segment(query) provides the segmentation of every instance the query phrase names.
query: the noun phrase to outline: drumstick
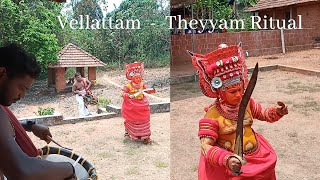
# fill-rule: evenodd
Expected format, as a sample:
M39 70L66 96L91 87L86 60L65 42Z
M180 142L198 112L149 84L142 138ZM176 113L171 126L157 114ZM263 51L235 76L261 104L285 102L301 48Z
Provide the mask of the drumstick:
M75 167L77 163L78 163L81 158L81 157L80 155L74 163L73 166Z
M48 135L47 134L47 139L51 141L60 147L71 151L74 150L69 148L64 147L55 141Z

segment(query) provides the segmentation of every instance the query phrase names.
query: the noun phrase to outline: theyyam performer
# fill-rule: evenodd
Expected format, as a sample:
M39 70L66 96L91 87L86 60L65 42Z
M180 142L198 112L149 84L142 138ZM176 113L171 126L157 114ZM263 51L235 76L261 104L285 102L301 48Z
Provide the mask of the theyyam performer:
M142 81L144 74L144 67L143 63L139 62L133 62L135 63L125 64L126 78L130 81L127 85L123 87L122 98L123 96L122 112L122 116L125 120L124 124L125 128L125 137L129 137L135 140L143 140L144 143L147 144L151 142L150 135L151 137L150 124L150 111L149 102L144 93L152 94L150 93L155 93L155 89L151 88L146 88L146 84Z
M199 84L204 95L215 99L213 103L205 109L206 112L205 117L199 120L199 129L198 134L201 144L201 155L199 164L198 175L198 180L243 180L247 179L276 180L275 169L277 158L275 151L263 136L259 134L252 129L253 120L255 119L271 123L275 122L288 113L287 107L283 102L278 102L279 106L263 109L259 103L255 101L249 96L247 105L243 108L243 129L239 128L243 133L241 151L243 154L243 159L235 153L236 143L238 117L240 103L245 97L243 96L248 86L247 68L245 64L245 54L241 47L241 44L233 46L228 46L225 44L220 44L217 50L205 55L191 53L193 65L199 73Z

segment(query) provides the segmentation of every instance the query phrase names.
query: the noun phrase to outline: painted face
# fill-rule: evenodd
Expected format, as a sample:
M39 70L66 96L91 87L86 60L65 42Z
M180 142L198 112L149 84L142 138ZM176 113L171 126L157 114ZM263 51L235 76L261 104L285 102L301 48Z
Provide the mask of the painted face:
M79 75L74 78L78 81L76 82L81 82L82 80L82 76L80 75Z
M135 76L133 76L132 79L133 82L137 84L141 82L142 81L142 77L139 75Z
M234 105L235 106L240 104L242 97L244 93L244 91L242 86L243 85L239 83L239 84L234 85L229 87L225 90L225 94L223 95L225 95L224 99L226 103L230 105Z
M9 79L6 75L2 75L0 79L0 95L1 93L0 100L0 104L4 106L9 106L16 102L22 98L24 97L27 92L31 87L33 83L34 79L29 76L30 75L26 75L23 77L19 77L11 78Z

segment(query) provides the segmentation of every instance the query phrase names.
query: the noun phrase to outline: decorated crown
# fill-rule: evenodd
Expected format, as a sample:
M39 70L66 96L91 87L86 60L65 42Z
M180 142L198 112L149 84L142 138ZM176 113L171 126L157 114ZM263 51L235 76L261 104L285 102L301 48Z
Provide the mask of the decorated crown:
M242 81L246 88L248 83L247 72L247 68L244 62L245 55L240 45L238 46L228 46L222 43L218 49L206 55L196 54L189 52L192 56L192 61L193 65L197 70L199 74L199 83L203 93L208 97L217 98L218 96L217 90L220 89L223 91L228 87L239 83Z
M136 75L143 76L144 74L144 67L143 63L139 62L136 62L128 64L125 63L126 78L129 80L131 80L133 76L138 76Z

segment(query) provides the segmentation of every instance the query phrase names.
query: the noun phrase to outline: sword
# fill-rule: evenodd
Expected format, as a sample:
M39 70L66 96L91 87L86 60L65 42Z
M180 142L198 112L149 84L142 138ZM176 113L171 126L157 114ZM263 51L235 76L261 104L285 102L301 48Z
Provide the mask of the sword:
M144 93L150 90L153 90L153 88L146 88L148 89L140 90L134 94L133 93L134 97L136 97L142 93Z
M255 87L257 81L258 71L258 63L256 63L256 65L254 69L248 85L240 104L238 115L237 125L236 132L236 139L235 144L234 155L233 156L240 160L241 164L244 165L246 164L246 161L243 154L243 122L247 106L253 91ZM242 173L241 168L239 172L233 172L234 174L238 176Z

